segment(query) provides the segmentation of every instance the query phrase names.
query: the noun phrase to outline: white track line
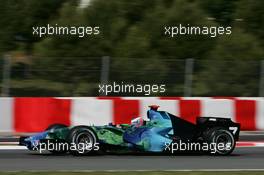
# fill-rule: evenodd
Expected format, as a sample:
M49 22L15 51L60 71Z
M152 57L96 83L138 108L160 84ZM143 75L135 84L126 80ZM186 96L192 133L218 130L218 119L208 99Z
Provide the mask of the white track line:
M13 146L15 145L10 146L4 145L5 146L0 146L0 150L26 150L28 149L24 146Z
M18 145L20 143L18 142L0 142L0 146L5 145L3 146L10 145Z

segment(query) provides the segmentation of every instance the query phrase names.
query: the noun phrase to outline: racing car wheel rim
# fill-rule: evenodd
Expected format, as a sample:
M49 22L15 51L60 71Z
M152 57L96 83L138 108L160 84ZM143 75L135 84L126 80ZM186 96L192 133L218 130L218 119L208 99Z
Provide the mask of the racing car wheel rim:
M221 154L222 155L228 154L233 148L235 144L234 138L232 134L231 133L224 130L220 130L222 131L217 132L217 134L214 140L214 143L216 143L217 149L217 153ZM223 144L225 145L224 149L218 149L219 144Z
M91 151L93 147L94 140L91 134L87 132L81 132L76 135L75 139L77 146L78 152L81 153L85 154Z

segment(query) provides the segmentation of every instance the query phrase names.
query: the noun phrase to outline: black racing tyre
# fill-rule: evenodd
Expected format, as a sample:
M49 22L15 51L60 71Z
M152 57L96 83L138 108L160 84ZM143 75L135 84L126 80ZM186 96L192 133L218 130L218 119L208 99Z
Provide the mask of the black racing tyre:
M209 129L205 134L205 140L209 145L210 148L209 153L213 155L228 155L232 153L235 147L236 143L236 141L232 133L228 130L224 128L220 127L214 127L216 128Z
M49 126L45 131L53 130L68 127L66 125L62 124L53 124ZM53 154L64 154L68 152L68 150L66 149L61 150L57 150L53 149L55 150L49 150L49 152L51 152Z
M87 126L77 126L71 129L67 138L67 141L70 146L70 148L69 152L74 155L88 155L93 153L97 151L99 151L99 144L97 143L98 139L96 134L93 130L93 129Z

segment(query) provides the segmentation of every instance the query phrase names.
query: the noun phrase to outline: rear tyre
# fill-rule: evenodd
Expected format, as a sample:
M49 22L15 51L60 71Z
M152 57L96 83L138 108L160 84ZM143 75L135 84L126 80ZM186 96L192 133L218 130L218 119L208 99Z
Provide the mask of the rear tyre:
M62 124L53 124L49 126L45 131L50 131L58 129L68 127L66 125ZM51 152L53 154L58 154L56 155L63 154L64 154L68 152L68 150L66 149L57 149L59 150L55 149L53 150L49 150L49 152Z
M78 126L71 129L67 140L69 145L70 143L70 150L69 150L71 154L76 155L88 155L94 153L95 151L99 151L99 146L97 142L98 140L96 134L93 130L92 128L85 126Z
M209 149L210 154L215 155L228 155L232 153L235 147L236 143L235 139L232 133L228 130L224 128L219 127L215 127L215 128L210 129L206 132L205 137L206 142L210 145L209 146L210 150Z

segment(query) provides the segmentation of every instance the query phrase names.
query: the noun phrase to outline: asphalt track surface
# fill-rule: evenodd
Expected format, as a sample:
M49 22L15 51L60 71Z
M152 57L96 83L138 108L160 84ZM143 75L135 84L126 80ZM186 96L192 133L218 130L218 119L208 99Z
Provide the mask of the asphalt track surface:
M229 156L213 156L197 154L165 155L150 155L143 154L131 155L127 154L119 155L110 154L106 155L86 156L77 157L68 154L64 155L60 155L42 154L25 150L6 150L0 149L0 171L79 171L106 171L111 170L115 171L124 170L195 170L264 170L264 147L239 147ZM255 133L247 135L246 133L240 136L240 141L264 141L264 133L258 134ZM0 139L0 147L2 142L17 142L18 138L2 137Z
M61 155L41 154L24 150L0 150L0 171L68 171L97 170L101 171L110 170L179 170L244 170L264 170L264 147L247 147L243 148L236 148L231 156L215 156L191 154L187 155L146 155L142 154L136 155L108 155L84 156L78 157L70 155Z

